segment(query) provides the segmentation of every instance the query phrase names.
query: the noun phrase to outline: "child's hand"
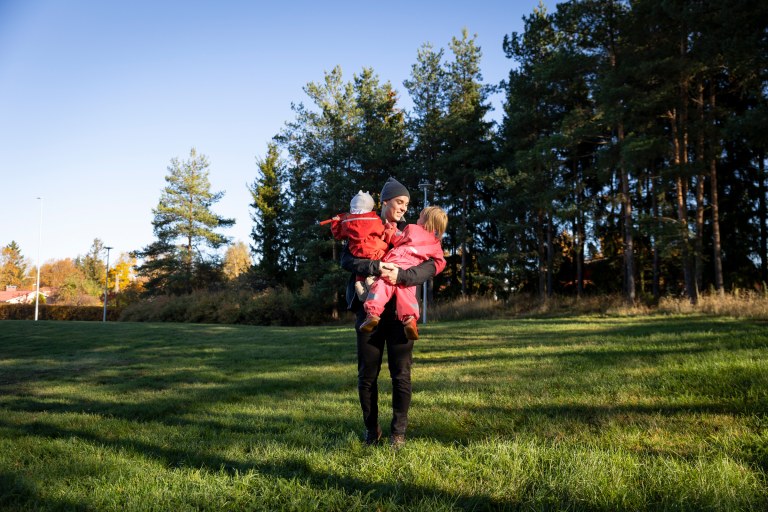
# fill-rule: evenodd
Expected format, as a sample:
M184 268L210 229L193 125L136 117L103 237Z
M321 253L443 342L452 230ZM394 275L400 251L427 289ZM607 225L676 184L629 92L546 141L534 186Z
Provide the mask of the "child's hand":
M393 223L387 222L385 225L384 231L382 236L382 240L388 244L391 244L394 235L396 231L396 225Z

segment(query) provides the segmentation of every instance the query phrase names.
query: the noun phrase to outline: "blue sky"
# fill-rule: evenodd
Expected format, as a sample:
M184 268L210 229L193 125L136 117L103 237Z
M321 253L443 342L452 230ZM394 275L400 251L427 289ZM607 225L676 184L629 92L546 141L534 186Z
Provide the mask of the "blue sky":
M264 156L268 142L292 118L291 103L308 102L302 88L339 64L347 82L365 67L372 67L382 82L389 81L401 96L401 107L410 108L402 81L408 78L418 50L425 42L447 50L451 37L460 37L463 28L476 35L483 52L481 67L486 84L505 79L512 64L502 52L503 35L523 29L522 17L531 13L539 0L501 1L284 1L280 2L148 0L0 0L0 178L3 212L0 216L0 246L17 241L24 255L35 264L39 247L42 261L86 254L95 237L114 247L111 258L152 242L152 209L157 205L171 158L186 159L192 146L209 157L212 191L225 191L225 197L213 207L218 214L236 219L237 225L221 232L248 243L251 227L248 185L257 176L256 159ZM493 97L494 119L500 119L501 97ZM41 200L42 196L42 244L38 244ZM543 4L553 10L553 0Z

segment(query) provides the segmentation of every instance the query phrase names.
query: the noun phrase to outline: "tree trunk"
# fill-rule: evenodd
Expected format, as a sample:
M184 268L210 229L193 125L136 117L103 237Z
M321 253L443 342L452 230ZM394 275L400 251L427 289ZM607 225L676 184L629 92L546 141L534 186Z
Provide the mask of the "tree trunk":
M187 261L185 262L187 275L186 278L186 289L187 293L191 293L193 289L192 282L193 277L193 273L192 242L192 238L190 234L187 241L187 253L186 257Z
M766 203L766 185L765 162L765 149L760 149L758 153L759 162L758 163L759 175L758 179L759 209L758 217L760 224L760 248L761 270L762 285L765 286L768 281L768 229L767 222L768 213Z
M660 262L659 243L658 239L662 226L661 217L659 213L658 201L656 187L656 173L654 169L651 178L651 183L650 187L651 193L651 201L652 215L655 220L656 232L652 238L653 264L653 284L652 284L654 300L657 301L660 299Z
M544 218L544 211L540 208L537 213L537 223L536 232L538 244L538 278L539 276L538 282L539 298L543 301L546 297L546 271L545 267L546 249L546 243L543 232L545 219Z
M694 283L696 287L697 297L703 288L703 270L704 236L703 232L704 228L704 192L705 188L704 183L704 171L706 164L704 151L705 141L704 127L705 123L703 103L704 103L704 85L700 81L697 87L697 112L700 123L697 134L696 151L697 168L696 169L696 211L695 222L696 226L695 239L695 278Z
M577 298L581 298L583 290L583 266L582 262L583 246L583 239L581 231L581 213L579 212L577 206L577 212L574 221L573 232L574 230L574 259L576 274L576 292Z
M553 293L553 270L552 272L554 254L553 247L553 216L551 212L548 212L546 220L547 224L546 238L547 260L547 267L546 271L547 275L547 298L552 297Z
M716 152L714 147L710 149L709 161L710 175L710 184L711 190L710 195L712 220L713 240L713 258L715 278L715 288L720 296L724 296L724 284L722 266L722 258L719 213L718 184L716 159ZM715 85L710 85L710 106L713 112L714 112L716 99L715 90ZM714 125L714 113L712 122Z
M462 297L466 297L467 293L466 278L466 267L467 261L466 257L467 249L466 241L467 235L467 219L468 213L466 193L462 199L462 205L463 219L461 233L461 293ZM464 180L464 190L467 191L467 180L465 175Z
M580 211L578 215L580 216L579 229L579 240L580 238L579 249L577 255L577 265L578 287L578 293L580 298L584 291L584 270L585 248L585 241L586 237L584 212Z
M462 297L465 297L467 292L466 291L466 242L462 239L461 248L461 293Z
M632 306L635 301L634 262L633 234L632 207L629 182L629 174L626 167L621 160L619 166L621 181L622 209L622 216L624 227L624 273L625 277L624 284L626 301ZM624 123L620 121L617 126L617 130L619 145L623 144L624 136Z
M690 255L689 238L689 229L687 209L687 202L689 182L687 174L688 168L688 113L689 81L687 76L681 75L679 86L679 110L677 121L676 137L677 161L678 174L677 181L677 196L678 216L682 248L684 276L686 292L692 304L696 304L698 300ZM687 55L688 33L687 29L682 31L679 46L681 63L685 63Z
M689 236L687 205L688 184L687 179L683 177L687 160L687 151L686 136L682 133L684 125L679 114L675 111L672 116L672 133L674 152L674 163L677 170L676 185L676 198L679 233L681 249L681 262L684 276L685 291L693 305L697 302L690 265Z
M586 237L585 200L585 187L583 173L583 168L579 175L579 187L577 196L579 203L577 210L579 242L577 254L577 291L579 298L584 293L584 270L585 248Z

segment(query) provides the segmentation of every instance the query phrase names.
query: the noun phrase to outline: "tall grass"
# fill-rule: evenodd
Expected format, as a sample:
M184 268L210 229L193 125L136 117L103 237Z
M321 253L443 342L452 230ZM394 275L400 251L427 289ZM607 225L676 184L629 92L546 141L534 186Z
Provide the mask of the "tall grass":
M693 312L714 315L722 315L737 318L748 318L768 320L768 296L765 292L737 289L722 295L712 292L701 295L696 304L692 304L689 299L671 298L662 298L659 305L658 311L677 314Z
M428 309L429 317L435 320L455 320L543 316L567 316L590 315L630 316L656 314L699 314L768 320L768 293L737 289L721 295L714 292L702 293L695 304L685 297L662 297L657 305L639 298L633 305L628 305L626 299L620 295L555 296L544 298L529 294L515 294L507 300L498 300L491 297L463 298L440 302Z
M361 423L357 400L354 332L350 326L300 328L177 324L0 322L0 510L756 510L768 509L768 331L761 322L687 315L605 317L594 315L440 322L423 326L414 352L414 392L407 446L396 453L387 447L364 448L360 443ZM382 426L387 430L392 387L382 375Z

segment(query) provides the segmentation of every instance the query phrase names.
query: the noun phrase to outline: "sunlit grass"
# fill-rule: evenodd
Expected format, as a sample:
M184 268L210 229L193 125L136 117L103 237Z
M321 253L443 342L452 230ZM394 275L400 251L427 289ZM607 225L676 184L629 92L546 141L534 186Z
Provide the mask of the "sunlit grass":
M587 317L445 322L424 326L414 354L414 393L408 444L400 451L360 446L361 422L357 400L354 332L351 327L277 328L241 326L0 322L0 510L456 510L460 509L679 510L764 510L768 505L768 330L763 323L696 316ZM380 381L384 428L389 423L390 388L384 367Z

